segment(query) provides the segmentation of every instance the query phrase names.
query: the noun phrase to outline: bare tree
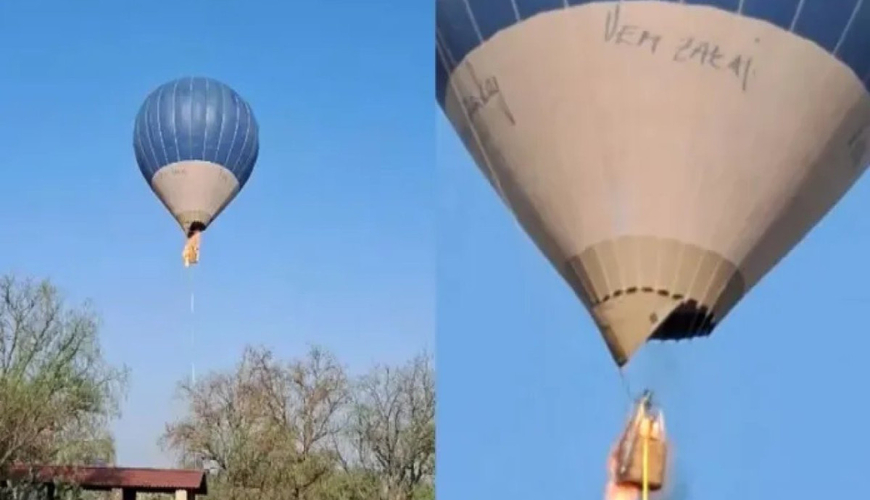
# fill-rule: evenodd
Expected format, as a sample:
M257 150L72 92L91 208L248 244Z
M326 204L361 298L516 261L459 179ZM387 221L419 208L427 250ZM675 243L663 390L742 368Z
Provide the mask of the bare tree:
M252 497L265 498L273 494L278 498L304 500L335 469L336 459L329 446L331 437L338 433L337 418L339 410L347 400L347 380L343 369L332 356L320 349L313 348L304 359L281 364L269 350L247 348L241 362L232 374L211 374L194 386L182 385L181 392L189 407L189 415L182 421L168 426L163 439L164 447L180 452L183 463L195 465L214 464L220 472L219 491L234 498Z
M20 462L62 464L108 462L114 461L114 445L109 429L110 420L118 415L120 399L126 386L126 370L110 366L103 357L99 343L99 323L97 315L87 306L76 308L67 307L57 289L47 281L37 283L6 276L0 278L0 473L12 464Z
M435 437L435 388L432 358L424 353L398 369L382 366L374 369L357 383L354 389L348 432L357 452L356 462L363 468L374 472L381 480L381 500L410 500L420 495L431 497L434 477Z
M349 381L344 370L332 355L315 347L301 360L278 361L268 349L246 348L241 361L231 372L209 374L195 385L182 384L180 394L187 403L188 416L168 426L162 440L164 447L177 452L184 467L205 467L211 465L217 472L210 483L210 498L316 500L420 500L433 497L434 453L434 378L430 358L424 354L399 369L380 367L355 382Z

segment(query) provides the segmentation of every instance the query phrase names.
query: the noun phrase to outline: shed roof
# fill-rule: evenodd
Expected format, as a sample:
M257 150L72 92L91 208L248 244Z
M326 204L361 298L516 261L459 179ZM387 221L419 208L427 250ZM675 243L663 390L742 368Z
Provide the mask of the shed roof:
M133 489L144 492L170 492L181 489L200 495L207 493L206 471L183 469L129 468L119 467L64 466L14 465L7 473L9 479L20 479L31 478L43 483L52 482L72 483L91 490L122 488Z

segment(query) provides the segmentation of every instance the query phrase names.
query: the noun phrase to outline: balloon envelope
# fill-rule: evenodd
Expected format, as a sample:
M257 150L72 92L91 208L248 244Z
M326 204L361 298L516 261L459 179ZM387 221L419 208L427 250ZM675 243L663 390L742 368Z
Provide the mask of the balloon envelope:
M437 0L437 99L476 162L530 236L590 310L616 362L622 366L647 339L680 339L709 334L741 298L827 213L866 169L870 134L870 0L716 0L595 2L572 0Z
M152 189L186 232L205 229L238 193L250 177L259 153L258 127L249 104L227 85L210 78L188 77L171 81L160 86L145 99L136 118L134 133L134 148L139 169Z

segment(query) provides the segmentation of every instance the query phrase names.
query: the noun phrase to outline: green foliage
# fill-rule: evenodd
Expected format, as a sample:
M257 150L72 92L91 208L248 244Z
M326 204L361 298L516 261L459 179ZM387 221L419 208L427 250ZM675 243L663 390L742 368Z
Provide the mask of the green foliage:
M103 358L99 343L99 319L88 306L68 307L55 287L46 281L38 283L6 276L0 278L0 472L13 463L87 464L98 461L113 462L114 446L108 423L119 413L119 402L126 384L126 371L109 365ZM76 492L64 492L63 497L76 496Z

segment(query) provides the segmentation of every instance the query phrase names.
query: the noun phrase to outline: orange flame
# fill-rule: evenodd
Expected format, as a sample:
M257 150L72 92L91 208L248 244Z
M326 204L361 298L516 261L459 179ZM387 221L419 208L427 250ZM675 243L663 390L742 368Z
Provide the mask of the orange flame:
M607 467L608 471L608 481L605 487L605 492L604 496L605 500L639 500L641 493L640 489L633 485L621 484L617 480L617 474L619 443L618 441L608 457ZM635 423L638 427L638 431L641 436L657 439L665 439L664 417L661 413L658 418L652 418L640 415L636 417Z
M188 267L198 262L199 258L199 251L201 239L201 232L197 231L189 235L183 250L182 255L185 267Z
M640 493L638 489L632 486L618 484L616 480L616 474L617 464L616 453L615 449L608 459L608 481L605 488L605 492L604 496L605 500L638 500Z

